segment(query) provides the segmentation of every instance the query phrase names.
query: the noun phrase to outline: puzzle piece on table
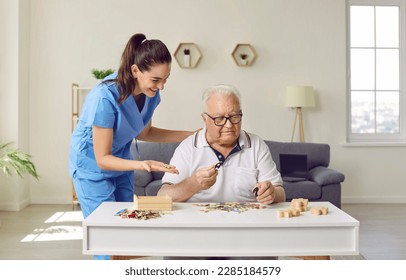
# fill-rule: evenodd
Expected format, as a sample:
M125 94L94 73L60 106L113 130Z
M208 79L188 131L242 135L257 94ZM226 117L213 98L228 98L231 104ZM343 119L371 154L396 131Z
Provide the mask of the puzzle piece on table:
M300 211L298 210L291 209L288 209L284 210L278 210L277 213L278 217L283 218L287 218L300 216Z
M128 219L147 220L161 217L164 213L160 212L162 211L141 210L133 210L123 209L121 210L115 214L115 216L119 216L124 219Z
M193 204L193 205L206 208L199 210L206 213L213 211L220 211L233 212L240 213L253 209L261 209L268 208L264 205L262 205L258 203L250 203L231 202L227 202L223 203L213 203L197 204Z
M328 213L328 208L326 207L312 207L310 210L311 214L316 215L327 215Z
M153 210L168 211L172 211L172 198L170 197L156 196L140 196L134 195L134 208L137 210Z
M299 210L301 212L307 211L308 203L308 199L300 198L295 198L297 199L292 199L290 207L293 210Z

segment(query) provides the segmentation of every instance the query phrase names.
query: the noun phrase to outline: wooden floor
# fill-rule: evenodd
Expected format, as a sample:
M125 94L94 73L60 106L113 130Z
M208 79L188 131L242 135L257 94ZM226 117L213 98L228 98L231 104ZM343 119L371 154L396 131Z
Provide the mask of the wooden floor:
M32 205L18 212L0 212L0 260L29 260L33 259L42 260L54 259L71 260L92 259L91 256L82 255L82 230L81 226L82 216L79 209L72 210L70 205ZM346 204L341 208L360 222L360 253L368 260L406 260L406 204Z
M406 260L406 204L350 204L348 205L343 205L342 209L355 218L360 221L360 252L367 260Z

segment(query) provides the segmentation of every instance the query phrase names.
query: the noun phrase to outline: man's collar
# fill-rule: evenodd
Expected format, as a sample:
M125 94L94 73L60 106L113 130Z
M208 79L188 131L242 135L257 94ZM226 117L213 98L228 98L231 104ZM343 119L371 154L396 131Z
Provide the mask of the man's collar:
M194 145L197 149L198 148L210 147L205 136L207 131L206 127L202 127L204 128L196 133L194 137ZM241 129L239 138L238 143L242 149L251 147L251 141L249 136L248 133Z

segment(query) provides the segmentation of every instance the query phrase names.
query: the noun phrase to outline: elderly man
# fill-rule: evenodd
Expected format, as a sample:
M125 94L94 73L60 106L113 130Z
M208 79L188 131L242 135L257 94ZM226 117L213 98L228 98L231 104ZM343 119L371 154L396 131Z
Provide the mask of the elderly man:
M266 204L285 201L285 194L282 184L282 180L265 142L256 135L248 133L241 129L242 112L239 91L232 86L228 85L219 85L208 88L203 95L203 110L202 117L205 124L204 128L184 140L177 148L171 160L171 164L177 167L179 174L166 173L162 179L163 185L157 195L169 195L174 201L181 202L252 202L256 201Z

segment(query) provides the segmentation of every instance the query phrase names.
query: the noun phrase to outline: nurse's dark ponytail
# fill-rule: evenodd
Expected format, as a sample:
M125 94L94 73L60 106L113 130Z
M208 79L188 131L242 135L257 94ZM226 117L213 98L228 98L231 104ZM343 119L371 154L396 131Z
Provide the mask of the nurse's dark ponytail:
M131 65L136 64L141 72L149 71L151 67L157 64L170 64L172 60L171 54L165 44L159 40L147 40L145 34L134 34L129 40L123 52L116 82L120 97L118 101L119 104L131 96L136 86L136 81L131 72Z

